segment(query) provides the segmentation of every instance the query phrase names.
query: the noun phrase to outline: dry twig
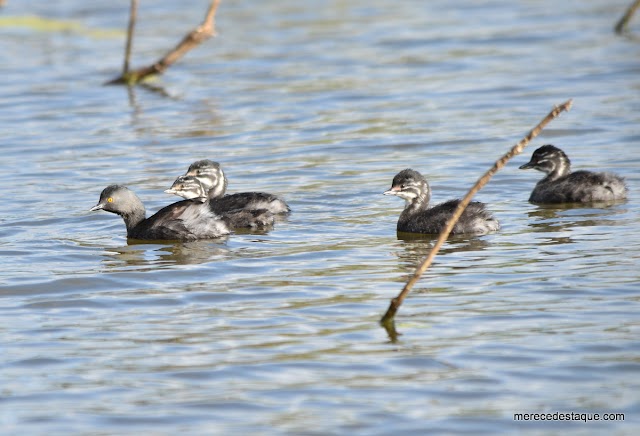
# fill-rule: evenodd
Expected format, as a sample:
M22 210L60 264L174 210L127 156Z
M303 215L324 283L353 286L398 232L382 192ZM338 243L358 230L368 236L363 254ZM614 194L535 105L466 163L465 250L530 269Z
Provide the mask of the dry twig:
M130 13L128 26L127 33L127 37L125 49L125 57L123 67L123 71L122 76L125 77L129 73L129 69L132 46L133 34L137 17L138 0L131 0L130 9Z
M398 296L391 300L390 306L380 322L387 330L392 338L397 336L393 323L395 315L404 300L415 284L430 265L464 210L470 202L472 198L491 178L500 169L514 156L522 152L525 146L542 131L545 126L562 112L569 110L572 104L572 100L569 100L561 105L556 107L518 143L508 152L503 156L481 177L460 202L458 206L444 228L440 233L438 239L425 259L418 267L411 279L407 282Z
M635 0L629 7L623 16L618 22L615 27L615 30L617 33L621 33L625 30L628 23L633 15L640 5L640 0Z
M137 69L132 71L128 71L128 59L130 48L130 41L127 42L127 53L125 53L125 70L121 76L108 82L108 84L126 84L130 85L135 84L152 75L161 74L169 67L178 60L186 53L207 39L215 35L215 16L220 0L212 0L210 4L203 23L186 35L175 48L168 52L165 56L155 63L149 66ZM133 27L135 24L135 18L130 20L129 24L130 28L129 33L129 38L133 33ZM132 0L132 5L131 10L134 10L133 2L137 0Z

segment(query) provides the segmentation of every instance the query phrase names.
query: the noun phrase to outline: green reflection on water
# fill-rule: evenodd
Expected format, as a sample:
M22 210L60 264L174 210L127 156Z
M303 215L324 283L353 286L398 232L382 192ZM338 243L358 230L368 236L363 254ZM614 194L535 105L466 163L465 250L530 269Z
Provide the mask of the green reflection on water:
M19 27L28 29L33 31L50 33L55 32L63 32L76 33L85 36L98 39L113 38L121 38L125 34L123 30L109 29L103 29L89 28L78 22L70 20L61 20L41 17L37 16L28 15L26 16L8 16L0 17L0 27Z

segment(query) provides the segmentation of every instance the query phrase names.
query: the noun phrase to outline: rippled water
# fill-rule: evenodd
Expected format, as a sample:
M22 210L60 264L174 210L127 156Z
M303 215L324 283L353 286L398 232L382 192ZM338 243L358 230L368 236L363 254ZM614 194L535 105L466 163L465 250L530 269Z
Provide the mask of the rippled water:
M503 433L516 431L635 434L640 428L640 237L639 200L640 132L640 16L633 20L628 35L615 35L611 29L630 2L472 1L222 2L217 17L219 36L191 52L149 88L104 87L121 66L127 2L9 2L0 11L0 136L2 140L0 222L0 342L0 422L7 434L190 434L269 433L280 434ZM282 194L295 212L269 233L237 233L222 241L128 245L122 220L108 213L88 213L106 184L125 183L143 198L150 213L174 200L161 192L195 159L210 158L221 162L230 180L230 191L260 190ZM462 195L487 168L557 104L574 97L574 109L553 122L529 148L500 172L476 198L488 203L504 226L499 233L471 239L451 238L399 312L396 325L401 335L393 342L377 321L432 245L434 238L400 239L394 228L403 203L381 195L397 171L410 166L428 175L436 202ZM566 150L576 168L612 170L628 178L630 200L606 207L538 207L526 201L540 173L517 171L536 147L550 141ZM134 48L134 65L152 62L202 18L207 1L184 7L175 2L142 3ZM514 412L625 413L625 422L513 422Z

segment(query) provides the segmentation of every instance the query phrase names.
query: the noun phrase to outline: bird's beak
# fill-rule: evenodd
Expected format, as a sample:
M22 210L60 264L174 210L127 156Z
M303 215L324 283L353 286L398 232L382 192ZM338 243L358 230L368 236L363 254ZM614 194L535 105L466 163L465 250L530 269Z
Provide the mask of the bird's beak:
M104 208L104 204L102 203L98 203L98 204L89 209L89 211L93 211L102 210Z
M383 192L383 195L397 195L401 190L402 189L398 186L393 186L390 190Z
M168 188L170 189L164 190L165 193L170 194L176 194L176 191L172 188Z
M519 169L529 169L534 168L534 164L533 161L531 161L519 167Z

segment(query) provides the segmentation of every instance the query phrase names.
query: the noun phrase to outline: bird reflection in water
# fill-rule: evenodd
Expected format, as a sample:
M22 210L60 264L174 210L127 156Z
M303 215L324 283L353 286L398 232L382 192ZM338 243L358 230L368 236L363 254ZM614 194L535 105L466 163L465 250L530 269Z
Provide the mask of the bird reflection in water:
M213 240L202 240L190 242L179 242L157 241L157 243L150 243L146 241L129 240L128 245L115 248L109 248L105 253L103 263L108 269L119 270L125 267L135 267L137 271L154 270L159 266L176 265L193 265L202 264L213 261L221 257L227 257L230 251L224 244L228 238L224 237Z
M628 209L612 207L624 203L620 201L609 201L596 203L582 204L575 203L558 205L539 205L527 212L529 218L528 225L533 233L542 233L547 234L542 244L549 245L573 243L571 233L578 228L623 225L625 220L619 220L618 215L625 214Z
M427 256L436 242L438 235L427 235L401 232L397 232L398 244L399 249L395 253L400 261L403 269L409 266L413 268ZM438 256L459 252L465 252L482 251L491 245L484 237L471 237L463 235L453 235L448 238L446 243L439 251Z

